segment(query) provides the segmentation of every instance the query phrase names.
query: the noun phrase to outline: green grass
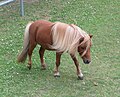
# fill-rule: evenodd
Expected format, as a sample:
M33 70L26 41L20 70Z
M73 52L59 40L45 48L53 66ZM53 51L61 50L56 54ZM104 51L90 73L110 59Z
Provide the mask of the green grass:
M19 16L19 2L12 3L7 6L0 7L0 97L120 97L120 31L120 4L119 0L39 0L35 0L35 2L26 2L30 0L25 0L25 16L23 17ZM26 69L27 60L25 64L19 64L15 61L19 52L22 48L23 36L24 28L28 21L37 20L40 19L44 19L52 21L58 21L77 24L80 27L87 31L88 33L93 34L93 45L91 50L92 62L90 65L84 65L81 60L79 56L78 57L84 76L84 81L77 80L76 71L75 66L67 53L62 56L60 69L61 77L59 78L53 78L53 71L55 64L55 52L46 51L45 56L45 60L48 65L45 71L40 70L39 54L38 53L39 47L38 45L34 51L32 59L33 61L33 66L31 70Z

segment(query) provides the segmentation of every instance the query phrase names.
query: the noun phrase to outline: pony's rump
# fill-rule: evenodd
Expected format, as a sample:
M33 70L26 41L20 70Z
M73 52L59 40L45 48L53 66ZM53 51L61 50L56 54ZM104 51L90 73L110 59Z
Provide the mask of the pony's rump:
M19 55L17 59L18 62L24 62L26 60L28 51L29 43L29 29L31 25L33 22L29 22L26 27L25 30L24 36L23 49L21 53Z

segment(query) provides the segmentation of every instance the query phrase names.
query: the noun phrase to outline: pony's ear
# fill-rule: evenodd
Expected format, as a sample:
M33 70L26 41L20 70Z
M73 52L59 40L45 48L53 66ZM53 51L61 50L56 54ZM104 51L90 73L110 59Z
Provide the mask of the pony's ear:
M84 41L84 37L82 37L81 39L80 37L79 43L83 42Z
M90 34L89 35L91 39L92 37L94 36Z

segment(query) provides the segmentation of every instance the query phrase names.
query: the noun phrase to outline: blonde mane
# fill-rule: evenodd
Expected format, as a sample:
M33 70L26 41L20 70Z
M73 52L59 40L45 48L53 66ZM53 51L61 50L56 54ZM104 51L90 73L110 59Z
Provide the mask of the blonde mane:
M84 31L77 26L73 25L74 24L69 25L64 23L58 22L56 22L53 26L51 31L53 44L52 43L51 48L56 50L58 52L67 52L73 55L75 55L75 54L77 50L79 45L80 45L79 42L80 38L84 37L85 38L83 42L88 40L89 36L88 38L89 35Z

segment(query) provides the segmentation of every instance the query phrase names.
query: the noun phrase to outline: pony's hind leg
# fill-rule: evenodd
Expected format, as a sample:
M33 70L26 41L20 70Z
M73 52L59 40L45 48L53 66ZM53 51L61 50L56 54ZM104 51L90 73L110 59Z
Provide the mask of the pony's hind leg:
M32 59L31 61L32 53L33 51L36 46L36 43L34 43L32 44L31 42L28 50L28 58L29 56L28 62L28 66L27 66L29 69L30 70L32 66Z
M45 49L41 47L40 48L39 52L41 64L41 69L44 70L46 69L46 65L44 61L44 56L43 58L45 50Z
M77 75L79 80L83 80L83 75L80 68L79 63L76 57L72 55L71 56L71 57L73 60L75 64L77 71Z
M54 70L54 77L60 77L59 70L60 69L58 69L60 64L60 60L62 53L57 53L56 51L56 66Z

